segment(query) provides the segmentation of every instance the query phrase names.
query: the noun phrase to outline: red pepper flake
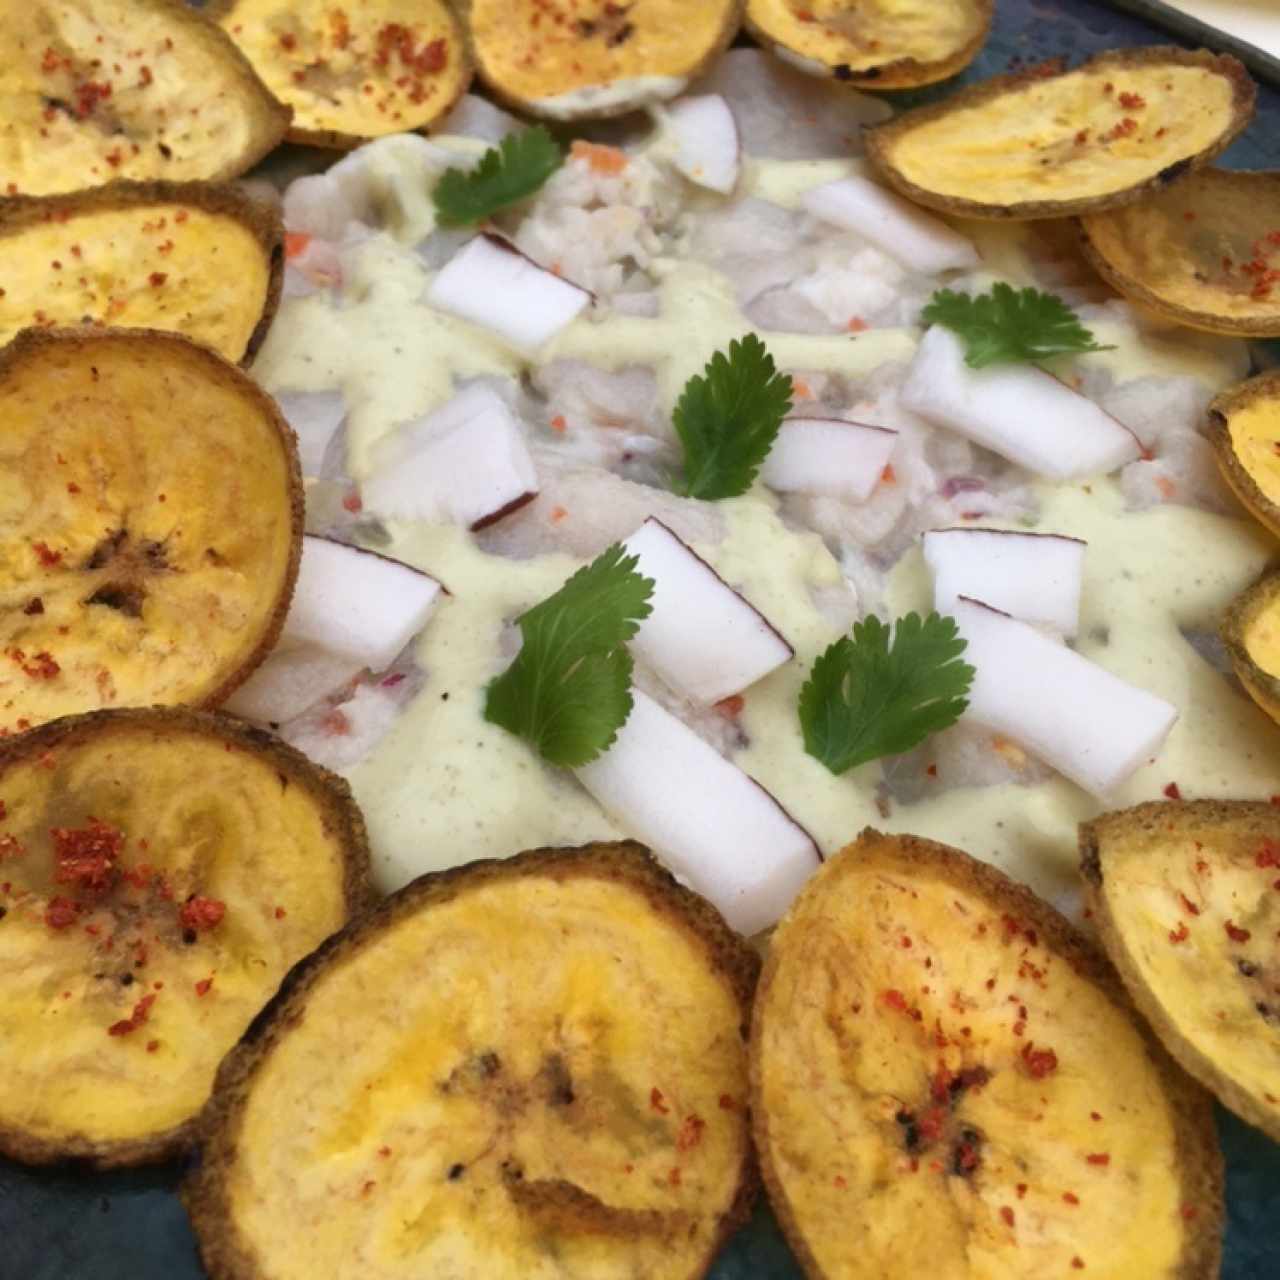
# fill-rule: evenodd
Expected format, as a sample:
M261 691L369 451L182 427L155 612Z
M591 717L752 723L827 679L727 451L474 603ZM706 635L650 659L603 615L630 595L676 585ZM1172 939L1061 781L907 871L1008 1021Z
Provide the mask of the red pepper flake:
M1182 906L1185 911L1192 916L1198 916L1200 913L1200 908L1195 904L1183 893L1179 893L1179 898Z
M21 857L25 852L25 848L19 839L11 834L0 835L0 861L9 858ZM1 818L4 812L0 811Z
M934 778L938 777L938 769L936 764L930 764L926 769L927 775Z
M894 989L887 989L881 993L881 1001L887 1006L900 1012L908 1012L907 1000L901 991Z
M1086 129L1081 129L1074 137L1074 143L1078 146L1084 145L1088 139L1090 130Z
M286 32L279 35L279 43L281 47L287 51L292 51L296 48L297 40L294 34Z
M1180 800L1182 796L1177 782L1170 782L1163 790L1163 794L1168 798L1172 800Z
M23 670L24 674L33 679L51 679L57 676L62 668L48 651L42 651L34 655L28 663L25 651L15 648L7 651L7 655Z
M84 828L50 828L50 835L53 845L55 864L54 879L56 883L77 885L91 892L101 892L110 888L116 872L117 860L123 848L124 836L118 829L91 817Z
M1268 838L1264 838L1255 859L1255 865L1260 868L1273 868L1280 867L1280 844ZM1272 797L1272 803L1276 803L1278 798Z
M213 976L197 981L194 985L194 989L198 997L202 997L206 995L213 985Z
M723 1094L719 1096L718 1104L721 1109L726 1111L735 1112L738 1110L738 1103L731 1095Z
M668 1180L669 1184L674 1187L679 1187L681 1184L681 1172L678 1167L674 1167L669 1171Z
M99 103L111 97L112 93L112 85L108 82L87 81L76 87L75 94L74 112L78 118L84 119L91 115Z
M148 278L149 284L154 288L158 288L164 285L168 278L166 273L156 271L151 273Z
M1238 943L1243 943L1249 941L1252 933L1248 930L1237 926L1229 919L1224 922L1224 930L1231 941Z
M1062 1197L1063 1201L1069 1205L1076 1206L1080 1203L1078 1196L1071 1192L1065 1192Z
M1138 130L1138 122L1131 117L1126 117L1117 122L1109 132L1103 135L1105 141L1111 141L1130 136Z
M1015 1224L1015 1215L1013 1209L1007 1206L1003 1206L1000 1210L1000 1216L1003 1221L1009 1228L1013 1228Z
M41 566L48 568L54 567L62 561L63 553L51 549L43 540L33 543L33 549Z
M1087 1163L1097 1166L1108 1166L1111 1158L1109 1153L1091 1153L1086 1156Z
M714 704L714 709L723 716L730 719L734 719L740 715L745 705L745 701L742 695L736 694L725 698Z
M1073 1256L1071 1263L1072 1268L1078 1270L1085 1269L1085 1262L1078 1256Z
M23 609L24 615L31 616L36 616L44 613L44 605L41 597L37 596L32 598Z
M1026 1072L1034 1079L1043 1079L1057 1070L1059 1064L1055 1052L1050 1048L1036 1049L1033 1042L1029 1041L1022 1047L1021 1056Z
M351 513L359 513L362 509L362 501L358 493L350 492L343 498L342 503L343 508Z
M670 1109L666 1102L663 1094L657 1087L651 1088L650 1099L650 1105L652 1109L663 1115L669 1114Z
M274 917L277 921L285 918L287 913L285 909L281 906L277 906L274 910Z
M841 1190L847 1189L848 1184L846 1178L842 1175L836 1175L833 1179L833 1186Z
M1180 1213L1183 1219L1189 1221L1198 1216L1198 1210L1195 1206L1188 1204L1183 1204L1180 1208Z
M1018 1183L1015 1189L1017 1197L1020 1200L1024 1199L1028 1188L1027 1184L1023 1183Z
M567 428L567 421L564 415L557 414L550 421L551 428L558 433L564 433Z
M149 1053L154 1053L158 1050L160 1042L157 1040L150 1040L146 1046L146 1051Z
M892 464L887 464L882 470L881 477L881 481L887 484L891 484L896 483L896 473Z
M65 929L75 922L79 909L76 903L68 899L60 897L55 897L49 903L44 914L44 923L51 929Z
M682 1153L691 1150L700 1144L706 1127L706 1121L695 1114L690 1114L684 1118L676 1138L676 1149Z
M1145 99L1139 94L1131 92L1123 92L1118 95L1118 101L1123 108L1130 110L1138 110L1143 108L1147 105Z
M1179 923L1176 929L1170 930L1168 936L1171 943L1176 944L1184 942L1189 937L1189 930L1185 921Z
M224 902L193 894L183 905L179 914L180 921L185 928L204 930L215 928L223 919L226 911Z
M148 1020L150 1010L157 997L153 994L147 994L135 1006L129 1018L114 1023L108 1029L108 1035L113 1036L120 1036L130 1034L135 1031Z

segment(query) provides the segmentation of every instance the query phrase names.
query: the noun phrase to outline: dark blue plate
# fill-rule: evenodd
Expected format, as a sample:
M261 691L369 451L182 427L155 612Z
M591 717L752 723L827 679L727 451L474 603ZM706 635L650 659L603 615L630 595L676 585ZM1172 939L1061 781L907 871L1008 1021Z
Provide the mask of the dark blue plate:
M182 1170L174 1166L105 1175L67 1169L32 1171L0 1160L0 1280L203 1280L184 1211L173 1192ZM958 82L973 80L1061 55L1075 62L1106 48L1181 40L1236 52L1233 41L1207 35L1151 0L998 0L996 25L988 44ZM1223 1277L1227 1280L1280 1280L1280 1148L1230 1115L1220 1111L1219 1128L1228 1163L1228 1223ZM801 1273L764 1206L712 1270L713 1280L800 1280ZM1280 63L1252 54L1247 58L1260 83L1257 117L1248 132L1227 152L1223 163L1242 168L1280 167ZM895 102L926 99L946 92L947 86L894 97ZM314 1280L360 1280L354 1276L317 1276Z

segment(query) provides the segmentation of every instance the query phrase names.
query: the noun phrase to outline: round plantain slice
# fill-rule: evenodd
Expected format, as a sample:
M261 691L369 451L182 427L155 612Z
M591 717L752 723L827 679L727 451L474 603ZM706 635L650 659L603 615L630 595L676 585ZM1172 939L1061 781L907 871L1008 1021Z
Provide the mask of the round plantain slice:
M1258 375L1222 392L1211 402L1208 412L1208 434L1224 477L1245 506L1272 532L1280 537L1280 371Z
M0 1075L0 1153L32 1164L79 1157L104 1168L165 1158L189 1141L223 1055L234 1045L292 965L373 900L364 825L346 784L273 738L228 717L171 708L95 712L58 721L0 744L0 1028L5 1068Z
M1082 218L1085 252L1100 274L1120 293L1178 323L1209 332L1259 337L1280 336L1280 171L1236 171L1209 166L1131 206Z
M1241 1117L1280 1142L1280 946L1280 808L1264 801L1149 802L1081 825L1080 844L1086 892L1104 944L1140 1010L1179 1063Z
M950 213L981 219L1044 219L1111 208L1139 200L1215 157L1246 127L1253 114L1256 90L1243 65L1229 56L1168 46L1106 52L1070 71L1039 69L1000 77L966 88L934 105L917 108L870 130L866 136L868 157L891 184L917 203Z
M1233 601L1224 618L1221 630L1223 640L1238 678L1260 707L1280 724L1280 571L1271 571Z
M0 198L0 343L9 341L21 328L34 325L104 324L172 330L203 341L233 362L247 361L262 343L279 302L283 275L283 228L277 207L251 198L235 185L122 181L64 196Z
M1224 1176L1209 1097L1181 1073L1135 1016L1108 962L1055 910L990 866L931 841L867 830L811 879L776 930L757 994L751 1040L752 1115L765 1184L785 1233L810 1278L826 1280L927 1274L945 1280L1085 1274L1121 1280L1189 1280L1217 1276Z
M0 128L0 190L9 195L67 192L120 178L181 180L231 178L245 172L279 143L288 125L289 109L275 100L236 47L213 23L181 0L0 0L0 28L5 34L5 58L0 64L0 98L6 105Z
M609 117L675 97L732 41L741 23L743 0L701 0L695 5L682 0L633 0L628 5L596 0L568 3L558 0L466 0L466 16L479 77L497 98L521 111L555 120Z
M747 1214L755 1191L746 1104L746 1027L758 962L708 903L682 888L634 843L536 851L420 878L334 939L300 967L221 1069L203 1126L201 1159L183 1190L205 1265L214 1280L290 1280L322 1276L482 1276L489 1280L691 1278L705 1275L718 1248Z
M808 0L800 5L793 0L748 0L745 21L752 34L787 62L801 70L877 90L902 90L930 84L954 75L970 63L985 42L994 14L994 0Z
M290 141L328 147L351 148L373 137L427 128L443 117L465 92L473 72L461 25L447 0L368 0L358 5L336 5L328 0L216 0L206 9L242 50L273 94L293 110Z
M278 637L296 577L302 539L302 486L295 439L272 401L245 374L208 349L180 336L151 330L25 330L0 353L0 728L13 732L59 716L109 706L185 703L214 706L248 677Z

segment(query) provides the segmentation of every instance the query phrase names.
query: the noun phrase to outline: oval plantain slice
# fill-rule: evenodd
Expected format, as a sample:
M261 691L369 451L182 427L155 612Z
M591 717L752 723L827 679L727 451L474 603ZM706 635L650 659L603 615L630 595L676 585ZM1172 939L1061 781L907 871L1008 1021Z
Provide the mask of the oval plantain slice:
M216 0L206 9L243 51L271 91L293 110L290 141L349 149L365 140L387 134L425 129L444 116L465 92L473 72L461 25L446 0L367 0L355 6L323 0Z
M1271 571L1233 601L1224 618L1221 630L1223 640L1238 678L1259 706L1280 724L1280 571Z
M1280 808L1272 804L1239 801L1152 802L1105 815L1081 826L1080 844L1087 895L1105 945L1134 1000L1172 1055L1231 1110L1280 1141Z
M289 121L289 110L274 99L234 44L209 20L180 0L0 0L0 28L5 34L5 57L0 66L0 97L6 104L0 127L0 193L37 195L71 191L116 179L229 179L249 169L282 139Z
M279 301L283 274L283 226L276 206L249 198L237 185L118 181L96 189L61 196L0 198L0 343L9 341L21 328L33 325L105 324L172 330L203 341L233 362L248 360L262 343Z
M765 1184L784 1231L810 1277L830 1280L927 1274L945 1280L1074 1275L1171 1280L1216 1277L1222 1212L1222 1165L1208 1096L1182 1074L1137 1019L1109 965L1057 912L989 865L930 841L869 831L818 871L775 931L754 1007L751 1052L753 1122Z
M589 0L571 4L541 0L466 0L466 16L479 76L494 95L515 108L545 118L563 120L613 116L677 96L732 41L741 21L743 0L701 0L695 5L682 0L633 0L628 4Z
M69 717L0 744L0 1032L5 1067L0 1076L0 1152L34 1164L77 1156L104 1168L164 1158L189 1140L195 1118L209 1095L217 1067L293 964L372 900L369 859L362 819L345 783L276 740L227 717L176 709L130 709Z
M634 843L531 852L418 879L329 943L298 969L221 1070L203 1126L201 1159L183 1190L206 1268L216 1280L290 1280L323 1276L482 1276L489 1280L688 1278L704 1276L718 1247L745 1217L755 1190L746 1110L746 1026L758 961L709 904L682 888Z
M1120 293L1180 324L1210 332L1260 337L1280 336L1280 171L1235 171L1209 166L1131 206L1082 218L1086 254L1102 276Z
M1223 475L1244 505L1272 532L1280 537L1280 372L1270 372L1253 377L1222 392L1211 402L1208 412L1208 434Z
M151 330L25 330L0 353L0 727L10 732L66 714L110 706L180 703L215 706L246 678L274 644L288 606L299 561L302 532L302 488L296 443L273 401L236 367L189 339Z
M959 91L939 103L909 111L866 133L868 157L892 185L919 204L955 214L984 219L1043 219L1116 207L1140 199L1216 156L1246 127L1254 111L1256 90L1243 66L1232 57L1171 47L1148 47L1104 53L1068 72L1035 70L995 78Z
M755 37L798 69L878 90L901 90L930 84L958 73L974 59L987 36L994 13L995 0L853 0L747 0L746 25Z

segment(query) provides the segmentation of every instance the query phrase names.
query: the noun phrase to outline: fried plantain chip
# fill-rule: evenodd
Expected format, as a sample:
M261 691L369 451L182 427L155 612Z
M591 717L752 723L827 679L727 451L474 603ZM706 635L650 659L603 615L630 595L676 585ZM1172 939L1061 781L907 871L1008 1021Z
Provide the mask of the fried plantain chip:
M930 84L958 73L973 60L986 39L994 14L994 0L804 0L747 0L746 25L753 35L787 62L805 71L877 90L902 90Z
M1258 375L1222 392L1211 402L1208 412L1208 434L1224 477L1245 506L1271 531L1280 537L1280 371Z
M73 191L117 178L182 180L231 178L249 169L283 138L290 111L274 99L234 44L209 20L180 0L0 0L0 25L7 46L0 67L0 99L6 106L0 129L0 193L37 195Z
M274 643L288 607L302 545L302 488L295 440L273 402L248 377L211 351L173 333L108 329L95 331L25 330L0 354L0 727L12 732L59 716L103 707L168 703L217 704L251 673Z
M243 51L271 91L294 111L288 139L319 146L349 148L381 135L425 129L442 118L465 92L473 71L460 23L446 0L368 0L358 6L315 0L216 0L206 9Z
M177 709L130 709L67 718L0 744L0 1031L5 1049L0 1086L0 1152L33 1164L77 1156L104 1168L165 1158L187 1142L221 1061L294 963L373 900L364 825L346 784L273 738L226 717Z
M637 0L625 5L602 0L548 4L546 0L467 0L466 15L479 76L495 96L518 109L542 117L563 120L613 116L678 95L734 39L742 17L743 0L702 0L694 5L681 0Z
M909 111L867 132L868 157L892 185L916 202L935 209L981 219L1043 219L1115 207L1136 201L1211 160L1246 127L1254 111L1256 90L1243 66L1232 57L1171 47L1150 47L1105 53L1070 71L1039 69L1001 77L964 89L939 103Z
M1216 1277L1223 1206L1223 1170L1208 1096L1182 1074L1137 1019L1107 961L1056 911L989 865L931 841L867 830L811 879L776 930L757 995L751 1041L753 1123L767 1191L788 1239L810 1277L935 1275L950 1280L972 1277L1095 1274L1163 1280Z
M1280 171L1250 172L1208 167L1131 206L1082 218L1085 252L1098 271L1117 291L1178 323L1209 332L1261 337L1280 336Z
M262 343L279 301L283 274L283 229L277 207L250 198L234 185L118 182L67 196L0 198L0 343L9 341L19 329L34 325L106 324L172 330L202 341L233 362L248 360Z
M1265 575L1232 603L1224 618L1221 630L1223 640L1238 678L1260 707L1280 724L1280 570Z
M1080 845L1089 901L1105 945L1138 1007L1177 1061L1242 1118L1280 1141L1280 953L1275 942L1280 925L1280 810L1274 804L1239 801L1152 802L1105 815L1081 826Z
M482 1276L489 1280L687 1278L704 1276L718 1248L746 1215L755 1192L746 1109L746 1025L758 962L709 904L676 884L637 844L532 851L506 861L480 863L416 880L301 965L221 1070L203 1127L201 1160L183 1190L206 1267L215 1280L282 1280L377 1273L381 1277Z

